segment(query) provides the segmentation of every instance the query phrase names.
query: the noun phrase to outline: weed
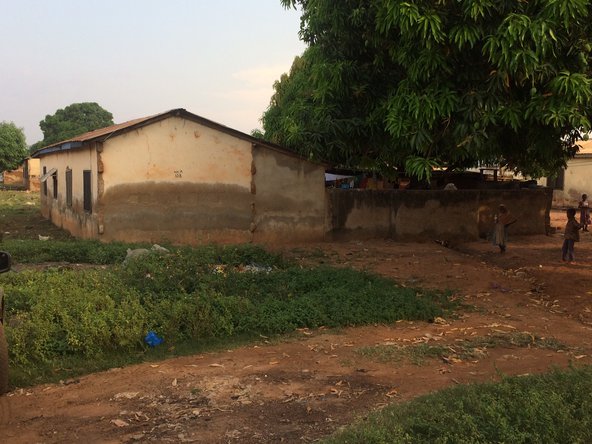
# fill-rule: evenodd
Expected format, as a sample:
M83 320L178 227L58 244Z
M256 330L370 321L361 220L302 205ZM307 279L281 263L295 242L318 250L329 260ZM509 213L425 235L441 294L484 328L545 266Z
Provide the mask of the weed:
M179 248L166 255L149 255L136 259L125 265L117 265L102 269L47 269L40 272L31 270L0 275L0 284L6 289L8 322L6 332L10 346L11 364L15 368L50 367L69 359L91 360L95 363L103 361L103 356L142 354L147 349L142 340L146 332L153 330L163 337L168 347L191 341L199 343L245 335L249 336L285 334L304 327L313 328L324 326L328 328L375 323L390 323L400 319L430 320L452 307L444 294L418 292L414 289L398 287L393 281L366 273L328 267L306 269L286 263L282 258L254 246ZM243 264L255 264L260 264L249 268Z
M423 365L427 359L438 358L466 360L477 359L486 355L487 349L496 348L513 348L518 347L522 348L529 347L553 350L568 350L565 345L553 338L538 337L526 332L517 332L505 333L501 332L482 337L474 337L457 341L453 344L449 345L432 344L424 343L413 345L380 345L372 347L365 347L357 350L362 356L382 362L399 362L405 359L416 365Z
M35 263L58 262L76 263L99 264L108 264L121 263L125 257L127 248L132 248L145 247L145 245L134 245L119 243L112 243L108 244L97 241L85 240L54 240L42 241L30 239L6 239L0 245L2 249L8 251L12 256L15 263Z

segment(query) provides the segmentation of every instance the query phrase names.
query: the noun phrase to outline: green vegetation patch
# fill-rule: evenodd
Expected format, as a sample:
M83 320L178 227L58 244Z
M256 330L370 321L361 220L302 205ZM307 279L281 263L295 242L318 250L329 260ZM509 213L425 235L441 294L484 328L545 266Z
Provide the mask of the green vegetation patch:
M424 343L409 345L381 345L360 348L358 351L362 356L382 362L399 362L406 359L417 365L422 365L429 359L437 358L447 360L474 360L486 355L489 348L524 348L528 347L555 350L568 350L568 347L553 338L545 338L536 336L526 332L497 332L490 335L481 337L473 337L456 341L451 345Z
M7 251L11 254L14 263L20 263L35 264L51 262L60 262L90 264L95 264L99 265L120 263L126 258L126 250L130 248L147 247L143 245L139 246L120 243L105 244L98 241L86 240L58 240L40 241L36 239L5 239L0 245L0 249Z
M164 338L163 349L193 342L197 348L213 340L285 333L304 327L335 327L376 323L389 323L400 319L429 320L453 308L446 294L420 292L414 289L400 287L393 281L366 273L329 267L303 268L254 245L238 246L212 246L174 249L167 253L150 252L127 262L100 269L89 268L77 270L58 267L0 275L0 284L6 291L7 327L11 364L17 371L34 376L35 367L62 367L65 360L99 360L108 355L117 362L117 354L141 357L149 350L142 340L149 330ZM86 256L105 257L102 244L82 242ZM122 250L126 245L106 245L107 251ZM48 246L62 243L49 241Z
M365 444L414 443L588 443L592 441L592 366L564 371L556 371L543 375L506 378L498 383L466 385L444 390L403 404L390 406L349 427L323 442L327 444L356 443Z

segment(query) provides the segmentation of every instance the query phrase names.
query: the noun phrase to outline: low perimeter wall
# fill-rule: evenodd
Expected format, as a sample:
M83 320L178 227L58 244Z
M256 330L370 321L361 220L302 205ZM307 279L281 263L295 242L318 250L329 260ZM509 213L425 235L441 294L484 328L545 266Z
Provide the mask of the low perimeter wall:
M326 189L326 240L386 238L402 241L457 240L474 240L487 237L493 226L493 217L497 212L498 206L503 203L519 219L511 228L510 234L547 234L550 223L549 215L553 193L551 188L504 190L368 190Z

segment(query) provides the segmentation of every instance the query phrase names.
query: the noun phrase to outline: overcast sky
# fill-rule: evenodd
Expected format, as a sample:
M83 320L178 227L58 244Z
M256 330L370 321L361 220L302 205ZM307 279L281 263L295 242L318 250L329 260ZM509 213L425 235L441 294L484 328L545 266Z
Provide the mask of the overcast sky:
M96 102L113 114L116 123L181 107L206 118L247 133L261 126L259 120L273 92L272 83L288 70L295 56L300 55L306 46L298 39L299 11L283 9L279 0L0 0L0 121L11 121L25 130L28 145L44 138L38 124L45 116L73 103Z

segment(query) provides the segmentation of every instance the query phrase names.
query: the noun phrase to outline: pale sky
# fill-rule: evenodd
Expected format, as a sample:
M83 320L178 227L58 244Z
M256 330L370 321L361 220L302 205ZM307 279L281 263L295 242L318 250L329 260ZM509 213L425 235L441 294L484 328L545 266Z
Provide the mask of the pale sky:
M96 102L113 114L116 123L180 108L246 133L261 126L259 119L269 103L275 80L288 71L295 56L300 55L306 46L298 39L300 11L283 9L279 0L0 0L0 121L11 121L24 129L28 145L44 138L38 124L45 116L73 103Z

